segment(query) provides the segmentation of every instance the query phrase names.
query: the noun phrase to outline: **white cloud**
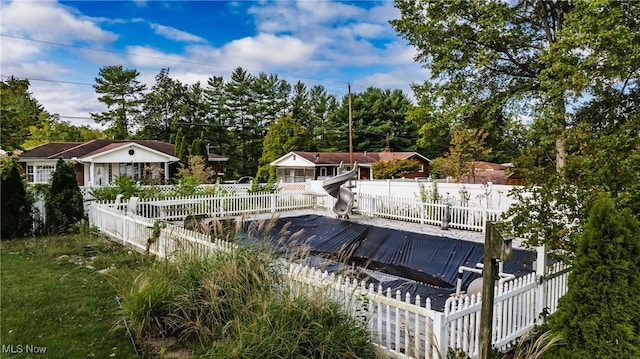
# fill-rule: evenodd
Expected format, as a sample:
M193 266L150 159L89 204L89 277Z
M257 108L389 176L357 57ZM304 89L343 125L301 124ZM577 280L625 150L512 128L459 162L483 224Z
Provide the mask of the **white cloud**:
M152 67L158 68L169 67L187 60L183 56L172 54L148 47L144 46L128 46L126 50L128 57L130 63L135 66Z
M375 38L387 32L387 28L381 24L367 23L360 23L352 25L352 30L354 35L361 37L368 38Z
M97 96L94 90L91 86L81 85L41 82L31 81L30 90L39 103L43 104L46 110L53 114L58 114L62 116L62 120L70 122L75 125L88 125L92 127L97 127L97 124L92 119L88 119L90 112L102 112L107 108L97 100Z
M150 27L159 35L164 37L168 39L183 42L206 42L206 40L198 36L179 30L169 26L165 26L158 24L150 23Z
M413 60L416 51L396 36L388 21L399 14L392 1L387 0L376 6L351 5L340 1L277 1L241 4L231 10L249 12L235 14L255 23L256 35L234 39L217 47L209 45L207 39L185 31L167 20L131 18L91 18L79 13L75 9L52 2L3 2L1 31L10 35L60 43L80 43L84 46L100 49L117 40L117 34L101 29L100 25L118 26L145 23L158 35L185 44L182 48L172 47L170 51L132 37L120 40L130 45L121 51L129 54L105 52L75 48L62 48L58 46L2 37L2 73L53 79L69 79L80 82L92 82L100 67L110 65L121 65L140 71L139 81L151 88L161 68L170 68L170 76L186 84L192 84L198 81L205 85L208 78L215 75L229 80L231 72L238 66L253 74L260 72L275 74L291 83L301 80L310 87L317 83L322 84L331 93L340 97L346 93L346 83L350 81L358 92L372 86L384 88L400 88L412 97L410 82L423 82L429 76ZM66 116L87 117L89 112L100 112L104 110L91 86L32 82L34 96L50 111ZM60 52L67 52L66 59L55 57ZM140 1L137 5L146 6L146 2ZM344 68L354 69L346 73ZM75 124L83 121L70 120Z
M251 69L263 71L275 67L283 67L287 66L300 67L311 58L316 47L312 44L306 43L300 39L289 36L276 36L272 34L261 33L254 37L247 37L233 41L225 45L221 50L221 55L231 63L235 63L239 66L245 66Z
M14 1L7 5L3 4L2 9L2 23L0 27L2 33L18 36L24 36L45 41L59 42L80 41L87 41L97 44L108 43L117 40L117 35L111 32L100 29L92 19L78 14L72 9L54 2L44 1Z
M422 83L430 78L430 74L428 70L420 67L417 63L412 66L408 66L387 72L380 72L369 75L356 80L354 83L362 87L367 87L372 86L387 89L400 89L413 101L415 101L414 94L411 88L411 84L416 83Z

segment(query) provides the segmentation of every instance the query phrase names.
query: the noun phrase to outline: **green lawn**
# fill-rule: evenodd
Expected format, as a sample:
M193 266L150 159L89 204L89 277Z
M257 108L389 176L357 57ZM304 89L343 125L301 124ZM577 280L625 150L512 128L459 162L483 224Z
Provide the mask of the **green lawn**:
M102 239L80 239L76 236L10 241L0 243L0 270L1 274L0 291L0 342L2 347L1 358L137 358L136 353L124 329L113 330L117 315L118 305L115 294L105 275L85 266L94 263L98 269L114 264L104 259L110 257L117 248Z

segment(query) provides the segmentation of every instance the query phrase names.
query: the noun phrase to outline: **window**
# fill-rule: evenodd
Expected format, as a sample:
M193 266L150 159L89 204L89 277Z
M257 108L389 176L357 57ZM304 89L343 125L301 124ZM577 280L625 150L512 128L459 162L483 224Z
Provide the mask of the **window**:
M55 165L27 165L27 183L47 183L51 180L51 175L55 169Z
M424 164L420 164L418 170L418 172L422 173L425 172L424 169Z

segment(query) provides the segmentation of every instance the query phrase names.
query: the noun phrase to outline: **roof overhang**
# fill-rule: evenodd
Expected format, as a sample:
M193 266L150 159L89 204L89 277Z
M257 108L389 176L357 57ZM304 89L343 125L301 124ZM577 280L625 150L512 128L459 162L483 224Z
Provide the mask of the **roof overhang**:
M159 157L166 159L161 162L177 162L180 160L176 157L168 154L142 145L134 142L124 142L103 151L96 151L86 156L81 157L77 159L80 162L100 162L101 157L103 158L121 152L127 151L134 150L134 154L136 149L150 152Z

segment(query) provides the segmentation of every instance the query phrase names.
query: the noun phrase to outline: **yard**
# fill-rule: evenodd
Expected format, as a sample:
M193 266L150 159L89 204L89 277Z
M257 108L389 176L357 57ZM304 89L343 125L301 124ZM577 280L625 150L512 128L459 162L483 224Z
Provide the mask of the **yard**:
M101 239L90 239L89 234L4 241L0 243L1 267L0 318L1 358L137 358L136 354L125 329L113 329L117 319L118 305L115 294L106 276L97 271L114 266L134 265L142 257L135 253L122 251L121 247Z

